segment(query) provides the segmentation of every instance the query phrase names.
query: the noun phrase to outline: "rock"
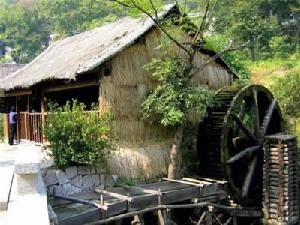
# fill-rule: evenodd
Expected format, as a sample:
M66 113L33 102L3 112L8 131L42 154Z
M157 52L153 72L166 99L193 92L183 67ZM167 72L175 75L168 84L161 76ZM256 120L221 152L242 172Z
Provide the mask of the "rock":
M115 183L113 178L112 175L105 175L104 181L105 185L105 187L110 187L114 186Z
M56 186L53 186L53 194L58 195L64 195L65 194L62 186L58 185L54 185Z
M101 166L97 166L96 168L97 172L97 174L101 174L105 173L105 168L102 167L104 166L99 165Z
M64 194L66 195L70 195L81 192L83 190L80 188L72 186L70 183L66 183L68 184L65 184L62 186Z
M59 170L55 172L57 173L56 174L59 184L61 184L61 185L69 182L69 180L66 175L66 173L60 170Z
M52 170L48 170L45 175L44 179L46 184L46 186L55 185L53 184L58 184L58 180L56 175L56 171Z
M89 167L85 166L79 166L78 169L78 175L86 175L90 174L90 170Z
M82 177L82 187L88 188L92 188L93 187L92 176L90 175L86 175Z
M55 193L55 189L57 185L51 185L53 186L48 186L47 189L47 193L50 195L54 195Z
M100 180L99 175L92 175L92 182L94 186L99 186L100 184Z
M99 176L100 178L100 184L104 186L105 186L105 175L104 174L100 174Z
M76 187L82 187L82 176L80 175L75 176L72 180L71 178L71 184Z
M77 174L77 167L75 166L71 166L73 167L69 167L65 169L65 171L67 178L71 179L72 178L76 176Z
M95 166L91 166L90 169L91 174L94 175L92 174L97 174L97 170Z

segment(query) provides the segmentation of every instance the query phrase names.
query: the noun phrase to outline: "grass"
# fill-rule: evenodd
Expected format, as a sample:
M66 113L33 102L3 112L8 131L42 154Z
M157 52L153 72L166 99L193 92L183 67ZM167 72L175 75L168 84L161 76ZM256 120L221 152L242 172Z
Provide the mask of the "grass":
M256 61L258 62L247 61L246 64L250 71L252 75L252 82L257 84L261 84L267 87L271 85L274 80L273 78L276 77L281 77L285 75L286 74L292 73L296 73L300 74L300 55L295 54L293 55L292 55L286 59L282 59L278 58L264 60Z
M294 54L284 59L276 58L257 61L258 62L247 61L246 64L252 76L251 77L252 83L259 84L269 87L277 80L273 78L280 78L286 75L291 74L300 74L300 54ZM296 118L296 127L292 133L297 136L298 144L300 148L300 118Z

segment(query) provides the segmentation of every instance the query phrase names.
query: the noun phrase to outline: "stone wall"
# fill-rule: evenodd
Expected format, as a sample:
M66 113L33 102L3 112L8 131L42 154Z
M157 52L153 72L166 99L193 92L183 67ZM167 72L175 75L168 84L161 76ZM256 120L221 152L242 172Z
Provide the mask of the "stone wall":
M96 187L104 187L106 179L106 184L108 185L113 182L108 181L108 176L104 176L104 169L99 167L76 166L72 166L67 168L63 170L52 168L45 169L43 173L43 178L46 186L48 194L53 195L53 194L60 195L69 195L81 192L85 192L92 191Z

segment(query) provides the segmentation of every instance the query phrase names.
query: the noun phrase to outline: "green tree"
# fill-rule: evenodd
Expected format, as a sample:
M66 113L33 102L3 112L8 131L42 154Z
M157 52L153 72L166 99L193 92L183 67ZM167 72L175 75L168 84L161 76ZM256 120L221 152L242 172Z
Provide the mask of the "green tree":
M217 32L224 34L237 41L245 42L250 41L249 47L248 47L250 59L254 60L259 57L269 56L268 53L270 52L269 43L272 37L286 34L282 26L283 21L289 18L291 8L299 5L299 0L253 0L249 1L241 0L226 0L222 1L219 1L218 7L216 7L217 11L216 22L215 27Z
M0 40L4 41L8 46L13 47L12 56L13 60L19 63L27 63L33 59L37 55L47 46L50 32L46 23L44 19L40 14L35 5L27 6L19 2L15 4L0 4Z
M120 9L116 7L112 7L112 2L105 0L42 0L38 0L38 6L41 11L51 27L51 31L56 34L60 36L66 36L85 31L96 27L101 25L106 22L109 22L115 20L120 16L124 16L124 11L118 10Z

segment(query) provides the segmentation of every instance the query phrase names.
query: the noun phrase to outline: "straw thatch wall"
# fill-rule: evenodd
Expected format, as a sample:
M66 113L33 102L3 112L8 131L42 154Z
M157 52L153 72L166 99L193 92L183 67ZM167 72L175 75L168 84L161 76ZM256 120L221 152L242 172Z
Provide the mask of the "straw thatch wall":
M111 107L115 117L114 122L115 134L118 139L119 151L114 153L108 164L110 173L123 175L129 177L137 178L154 177L166 174L169 161L169 153L174 135L175 130L164 128L157 125L152 125L141 119L140 106L148 91L154 85L151 79L151 75L143 69L144 65L150 62L155 53L154 48L158 45L160 33L157 29L154 29L147 34L137 43L119 53L117 56L112 59L108 67L112 69L110 76L102 76L99 94L100 98L100 107ZM232 76L220 64L213 63L193 77L192 84L197 85L204 84L214 88L218 88L232 83ZM195 58L195 63L200 65L203 59L207 60L208 56L199 55Z

